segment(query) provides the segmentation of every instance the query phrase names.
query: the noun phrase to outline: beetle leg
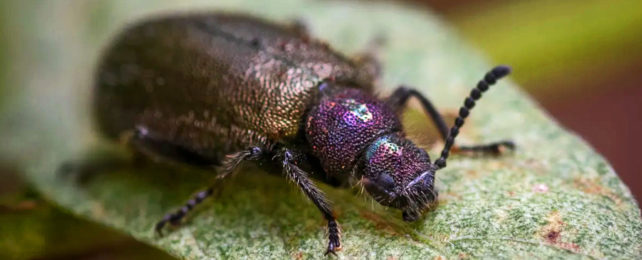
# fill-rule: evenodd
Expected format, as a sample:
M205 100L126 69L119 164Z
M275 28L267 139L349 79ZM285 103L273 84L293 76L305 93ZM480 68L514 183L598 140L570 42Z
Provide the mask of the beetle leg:
M399 86L386 101L395 111L400 112L410 97L414 97L419 100L426 113L428 113L437 127L442 138L445 142L447 140L449 133L449 129L444 119L431 103L429 99L413 88L409 88L404 86ZM465 151L490 154L499 154L504 148L513 149L515 146L513 142L509 140L504 140L487 144L467 146L458 146L453 149L457 151Z
M174 225L178 224L182 218L186 216L186 214L205 199L213 194L213 191L219 190L215 188L220 185L221 181L226 177L232 174L237 166L244 161L257 160L264 158L266 154L265 150L259 147L251 147L251 148L238 152L229 155L224 159L220 168L220 171L214 184L205 190L198 193L181 208L173 213L166 214L161 221L158 222L155 227L156 232L160 234L162 229L168 222Z
M305 38L309 37L309 31L308 27L302 18L295 18L287 27L293 32L299 35L300 36L307 37Z
M435 124L442 138L445 139L448 135L449 129L445 122L443 118L428 99L415 89L403 86L399 86L393 93L386 101L390 106L393 110L399 113L405 106L409 98L414 96L419 100L426 113L428 113Z
M325 255L331 253L336 255L336 251L341 249L340 236L340 229L336 220L332 213L331 207L329 203L326 199L322 191L316 187L312 181L308 178L308 174L297 166L293 151L287 149L282 153L283 161L282 160L284 174L291 180L295 182L303 192L321 212L327 221L329 243Z
M113 170L117 170L131 165L131 161L126 158L110 155L112 154L98 154L98 156L94 156L90 155L78 160L71 160L63 162L56 170L56 176L63 178L70 178L78 184L84 184L91 180L95 176L99 174L106 173Z
M193 198L187 201L187 203L180 209L173 213L166 214L161 221L158 222L155 226L155 231L160 234L161 234L162 229L168 222L176 226L184 216L185 217L187 213L209 196L213 193L214 189L215 188L211 187L207 189L200 192Z
M74 181L80 184L84 184L96 175L120 169L127 167L144 165L145 159L137 149L129 149L132 150L131 158L121 156L113 151L102 149L99 145L98 149L91 149L82 159L69 160L62 163L56 171L57 176L64 178L73 177ZM129 148L135 148L131 147L132 131L124 131L120 137L120 141Z
M245 150L231 154L227 155L219 168L219 172L217 176L218 179L222 179L232 174L238 165L244 161L252 161L259 160L265 158L270 153L263 148L257 147L252 147Z
M359 76L360 81L370 83L376 81L380 76L382 71L380 61L379 63L380 58L381 48L384 44L385 40L383 36L379 36L370 41L370 42L362 52L358 54L352 59L359 71Z

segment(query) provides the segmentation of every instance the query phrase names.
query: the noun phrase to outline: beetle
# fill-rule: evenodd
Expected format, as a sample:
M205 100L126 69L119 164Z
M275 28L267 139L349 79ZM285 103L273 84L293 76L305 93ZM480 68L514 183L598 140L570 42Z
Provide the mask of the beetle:
M328 242L326 253L334 253L341 248L340 229L329 202L311 178L338 186L362 185L371 197L384 206L400 209L404 220L415 221L427 206L436 200L438 193L434 188L435 173L445 167L450 151L466 117L484 92L499 79L510 73L507 66L498 66L488 72L467 97L450 130L442 117L426 97L413 88L401 86L385 99L374 95L374 83L380 69L376 61L367 54L356 58L349 58L332 50L328 45L310 36L302 26L278 24L242 14L201 13L154 17L132 25L119 34L108 47L98 64L93 92L93 108L98 130L107 138L119 141L125 136L133 150L157 161L171 161L187 165L217 169L217 179L224 179L232 174L239 164L246 161L259 161L272 163L280 167L286 178L293 181L320 211L327 222ZM406 138L399 116L410 97L417 98L438 129L444 144L440 157L433 163L425 151ZM199 193L178 210L165 216L155 227L159 233L167 223L178 224L185 215L214 191L213 186ZM505 148L515 148L512 141L502 141L483 145L458 146L458 150L497 153Z

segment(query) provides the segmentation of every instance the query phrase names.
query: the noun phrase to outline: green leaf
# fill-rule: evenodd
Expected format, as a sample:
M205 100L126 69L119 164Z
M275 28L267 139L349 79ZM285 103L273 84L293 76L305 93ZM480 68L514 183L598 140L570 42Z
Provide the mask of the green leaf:
M183 1L178 3L159 1L119 1L85 2L75 5L61 2L15 3L25 16L19 17L26 31L12 57L20 61L21 80L9 83L21 90L4 104L0 121L3 145L0 154L19 163L26 169L29 180L49 199L78 215L114 228L181 258L321 258L326 245L324 224L320 215L295 187L282 178L248 167L231 180L214 200L209 200L192 213L184 224L161 238L154 235L153 226L165 213L182 205L191 194L209 183L215 173L172 169L162 166L130 167L95 176L88 183L78 184L54 174L61 162L96 147L97 137L90 127L89 98L93 68L101 50L113 35L127 23L147 15L180 10L218 10L247 12L277 21L303 20L312 33L346 54L356 54L375 37L382 36L387 40L380 54L385 69L380 89L385 93L402 83L416 86L429 96L444 113L453 114L475 83L491 66L431 13L383 3L331 2L282 0L262 1L230 1ZM487 142L510 137L520 146L515 153L497 158L452 157L447 168L438 173L439 205L414 224L407 224L400 220L400 211L381 208L356 190L341 190L321 185L333 202L343 230L343 257L370 258L486 257L523 258L530 257L641 258L642 226L639 209L629 191L606 161L581 140L561 128L508 79L501 82L488 93L476 108L461 134L460 143ZM434 156L442 145L428 145L431 140L415 131L418 142L427 144Z
M2 227L0 234L0 259L27 259L84 257L97 256L122 259L170 259L170 257L158 250L136 241L114 230L93 222L75 218L68 213L48 203L23 182L20 176L15 173L0 162L0 177L3 181L0 185L0 227Z

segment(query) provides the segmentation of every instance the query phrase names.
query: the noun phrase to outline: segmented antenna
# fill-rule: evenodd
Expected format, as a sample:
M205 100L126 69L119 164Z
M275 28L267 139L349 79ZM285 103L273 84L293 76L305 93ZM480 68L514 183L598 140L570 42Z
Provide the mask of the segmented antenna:
M487 73L485 75L483 79L478 82L476 88L472 89L469 96L465 99L464 104L460 109L458 117L455 120L454 125L450 130L443 149L441 153L441 157L435 161L435 165L440 169L445 167L447 158L456 138L459 133L459 129L463 126L464 120L475 106L475 102L481 98L483 92L487 91L489 87L496 83L496 81L509 74L511 70L509 66L497 66Z

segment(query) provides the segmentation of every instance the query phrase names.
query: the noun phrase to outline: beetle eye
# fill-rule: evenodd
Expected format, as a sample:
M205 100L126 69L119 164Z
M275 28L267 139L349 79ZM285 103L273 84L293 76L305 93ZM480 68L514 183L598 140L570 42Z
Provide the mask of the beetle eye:
M394 188L395 182L394 184L394 179L388 174L381 174L378 179L378 185L386 190L391 190Z

